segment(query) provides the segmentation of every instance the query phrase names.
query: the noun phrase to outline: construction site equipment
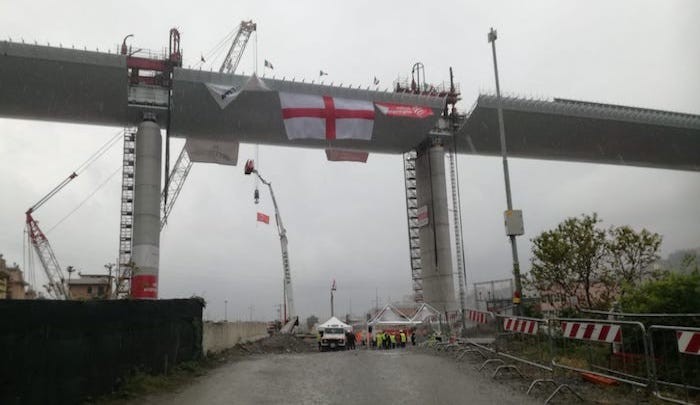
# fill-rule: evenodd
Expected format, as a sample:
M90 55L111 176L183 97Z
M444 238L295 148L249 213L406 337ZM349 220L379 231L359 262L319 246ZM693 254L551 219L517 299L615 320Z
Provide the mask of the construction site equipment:
M417 152L412 150L403 155L404 167L405 188L408 226L409 248L412 277L412 282L415 302L423 303L422 269L419 230L421 225L419 218L416 187L416 168L415 168Z
M185 147L183 147L170 174L167 190L164 190L161 196L161 206L162 216L160 226L161 230L165 227L168 218L181 191L185 181L193 164ZM166 195L170 196L166 201Z
M288 242L286 234L286 230L283 224L276 199L272 187L271 182L265 180L255 168L253 160L247 160L244 169L245 175L255 174L262 183L268 187L275 211L275 218L281 245L282 260L283 268L283 286L284 302L285 306L284 311L284 316L285 322L288 320L294 320L296 315L294 305L293 292L291 282L291 273L288 252Z
M168 176L167 186L162 192L161 210L163 214L161 221L161 231L167 223L167 219L174 206L176 200L185 182L193 163L191 161L185 145L180 152L174 167ZM251 34L256 30L256 24L251 21L241 21L240 25L236 33L226 56L220 67L219 72L230 74L234 74L237 68Z
M26 225L29 239L41 263L48 281L46 289L49 296L56 299L65 300L70 298L70 293L62 270L48 239L40 228L37 221L33 218L32 214L69 183L78 176L74 171L69 176L25 212L26 218Z
M133 210L134 188L135 162L135 139L136 131L134 128L124 130L123 162L122 171L122 189L121 193L119 249L117 269L114 288L112 289L114 298L125 298L129 296L130 292L130 283L133 267L131 263L133 228Z
M236 70L252 32L256 31L256 24L251 21L241 21L238 30L235 35L227 54L219 70L220 73L233 74Z
M84 162L74 171L70 174L47 194L25 212L26 229L30 243L39 258L48 282L45 286L47 292L51 298L59 299L63 300L70 299L70 292L62 269L46 235L40 228L38 223L32 215L42 206L89 167L93 163L105 153L118 141L122 134L120 131L102 145Z

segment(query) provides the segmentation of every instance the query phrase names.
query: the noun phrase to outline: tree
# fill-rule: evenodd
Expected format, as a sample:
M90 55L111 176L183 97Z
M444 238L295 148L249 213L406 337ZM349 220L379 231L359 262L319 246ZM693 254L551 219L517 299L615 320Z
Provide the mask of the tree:
M640 284L643 280L660 277L661 273L654 271L653 264L659 260L658 252L662 241L661 235L643 229L638 232L628 226L611 227L607 232L598 226L602 222L595 213L567 219L558 225L555 229L543 232L533 239L533 255L531 261L531 270L527 280L533 287L541 291L550 291L556 288L569 297L574 296L580 290L584 291L587 307L604 306L619 294L623 285L633 287ZM604 287L604 292L593 297L591 293L591 286L597 282ZM687 267L692 269L692 263L688 263Z
M700 273L696 270L689 274L667 273L661 278L657 280L649 280L637 286L628 285L625 289L625 293L620 300L623 312L638 313L697 313L700 306Z
M602 277L605 268L606 242L605 231L595 226L601 222L596 213L592 215L584 215L580 217L570 218L559 224L554 230L546 231L533 239L533 256L531 260L531 269L528 280L537 290L550 290L554 287L558 287L567 296L575 296L578 289L582 286L585 293L586 303L589 308L594 304L590 292L591 284Z
M634 286L653 275L653 270L652 265L660 259L658 252L663 238L658 233L652 233L645 229L635 232L630 226L621 226L614 228L610 228L608 232L610 239L608 242L608 249L609 253L608 257L611 267L614 272L614 278L619 283L625 283Z

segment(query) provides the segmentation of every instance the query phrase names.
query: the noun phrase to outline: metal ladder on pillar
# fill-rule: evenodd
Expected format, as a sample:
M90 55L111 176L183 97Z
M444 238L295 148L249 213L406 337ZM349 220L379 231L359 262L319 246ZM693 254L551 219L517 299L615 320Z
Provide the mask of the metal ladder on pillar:
M466 283L464 271L464 261L460 207L460 201L458 189L458 182L456 166L456 154L453 148L448 153L449 158L450 176L452 199L452 207L453 219L457 266L457 270L459 286L460 310L466 309Z
M416 165L417 153L415 149L403 154L405 184L407 215L410 260L412 275L412 282L415 302L421 303L424 302L422 277L422 268L419 233L418 218L418 208L416 182Z
M131 261L133 228L133 209L134 193L135 159L135 144L136 128L131 128L124 131L121 205L119 244L119 251L117 269L117 274L115 278L115 288L112 295L116 298L127 298L130 294L130 287L131 275L133 268Z

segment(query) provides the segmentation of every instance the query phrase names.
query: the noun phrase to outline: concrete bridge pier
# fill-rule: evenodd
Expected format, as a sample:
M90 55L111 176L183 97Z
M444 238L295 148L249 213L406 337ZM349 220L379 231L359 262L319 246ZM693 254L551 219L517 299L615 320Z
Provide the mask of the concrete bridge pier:
M144 121L139 124L135 140L135 165L133 219L132 259L134 267L131 283L131 296L136 299L158 299L159 246L160 228L161 158L162 138L159 125L155 122L155 117L145 116Z
M449 311L454 311L458 309L455 296L451 246L445 161L445 149L440 140L437 139L417 150L416 167L416 190L418 207L427 206L428 224L420 228L419 234L422 270L423 293L424 301L442 312Z

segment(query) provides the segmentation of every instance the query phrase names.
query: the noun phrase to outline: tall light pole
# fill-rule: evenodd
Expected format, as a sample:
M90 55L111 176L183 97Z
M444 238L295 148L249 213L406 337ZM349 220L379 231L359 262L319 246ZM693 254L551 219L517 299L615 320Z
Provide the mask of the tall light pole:
M513 296L514 312L515 315L520 315L521 285L521 279L517 249L516 236L524 233L522 222L522 211L513 211L507 155L506 141L499 79L495 44L497 37L497 31L492 28L488 34L488 40L491 44L492 48L497 100L497 108L501 150L503 166L507 205L507 210L505 216L506 231L510 239L512 251L513 271L513 275L515 282L515 291Z
M227 306L228 300L224 300L225 306L225 317L224 321L227 322Z

